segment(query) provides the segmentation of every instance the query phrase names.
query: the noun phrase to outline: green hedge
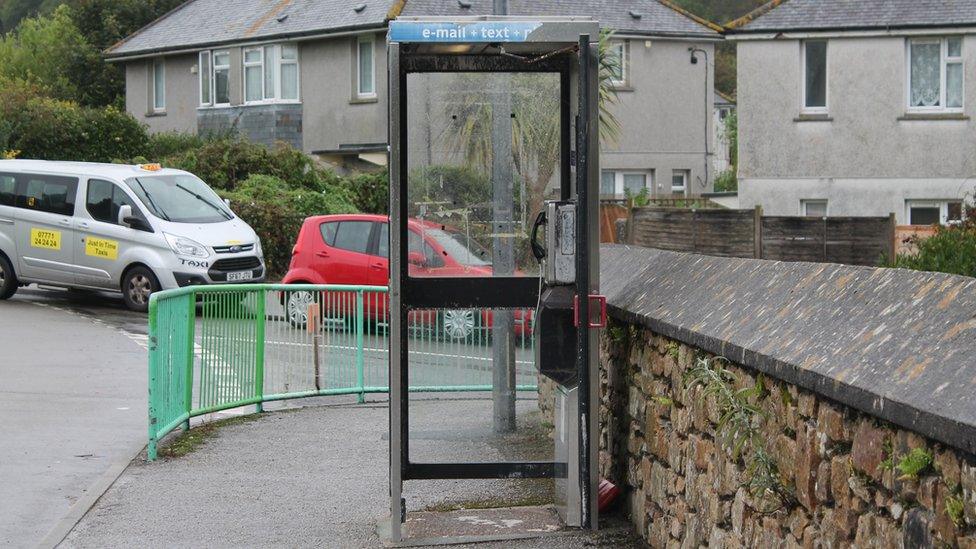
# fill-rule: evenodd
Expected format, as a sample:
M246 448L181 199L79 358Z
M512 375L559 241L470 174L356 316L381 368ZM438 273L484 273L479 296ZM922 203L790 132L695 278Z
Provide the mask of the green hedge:
M972 277L976 277L976 229L970 221L965 225L959 226L939 227L935 235L922 239L915 239L916 253L908 255L900 255L891 266L916 270L948 273ZM969 215L976 215L972 210Z
M121 158L129 158L145 152L149 139L144 127L130 115L110 107L102 109L81 107L74 103L37 96L30 87L22 85L0 85L0 151L18 151L18 157L37 159L102 162L109 162Z

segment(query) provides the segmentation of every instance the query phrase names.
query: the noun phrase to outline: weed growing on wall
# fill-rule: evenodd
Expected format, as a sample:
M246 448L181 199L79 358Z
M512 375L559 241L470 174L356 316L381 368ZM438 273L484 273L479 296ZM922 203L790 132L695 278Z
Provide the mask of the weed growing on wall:
M768 416L757 404L766 391L761 378L752 386L735 390L735 375L722 365L729 361L721 357L712 359L701 357L696 360L695 366L686 372L684 377L685 391L690 391L699 385L703 388L705 398L716 398L720 416L717 429L722 445L736 461L741 459L746 468L746 479L744 485L756 501L757 508L765 513L771 513L794 504L795 498L783 481L775 461L766 446L766 438L761 429Z
M931 467L933 462L933 457L930 452L922 448L914 448L907 454L901 458L896 467L901 474L900 479L916 479L923 473Z

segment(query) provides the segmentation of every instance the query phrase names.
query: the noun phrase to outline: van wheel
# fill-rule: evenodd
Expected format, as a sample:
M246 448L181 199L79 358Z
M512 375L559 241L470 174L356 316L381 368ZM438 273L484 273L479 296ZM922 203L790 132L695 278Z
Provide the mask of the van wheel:
M127 271L123 279L122 288L123 299L127 307L131 310L137 312L146 312L148 309L149 301L151 294L160 290L160 284L154 274L148 269L144 267L135 267Z
M18 286L18 282L12 266L5 256L0 255L0 299L8 299L16 293Z

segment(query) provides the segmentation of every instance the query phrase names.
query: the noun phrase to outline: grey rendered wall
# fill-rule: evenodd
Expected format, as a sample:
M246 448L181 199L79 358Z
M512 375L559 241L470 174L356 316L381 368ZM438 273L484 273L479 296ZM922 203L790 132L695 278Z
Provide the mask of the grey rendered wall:
M364 101L355 99L355 36L340 37L335 39L301 43L301 83L303 103L304 149L308 152L340 149L340 145L379 143L387 143L387 69L384 33L377 33L375 37L375 86L377 93L377 99Z
M705 140L712 151L713 122L714 44L679 41L629 39L629 88L618 91L617 103L610 108L620 123L620 138L616 143L604 141L601 158L601 169L655 170L655 192L670 196L672 169L691 170L688 192L694 195L712 191L712 157L705 158ZM700 53L698 64L691 64L689 46L708 51L708 64ZM708 183L702 186L706 162L708 166Z
M165 66L166 113L152 113L150 102L150 69L152 60L137 60L126 63L125 67L126 83L126 110L138 120L149 127L149 131L154 133L167 131L196 132L196 108L198 104L198 77L190 71L197 64L197 55L192 54L165 57Z
M739 169L741 207L761 204L768 215L798 215L800 199L829 198L829 215L883 215L894 211L902 223L906 199L939 199L958 198L973 191L976 160L973 150L976 128L971 117L976 111L976 84L967 78L965 86L965 118L958 120L903 120L906 113L906 43L904 37L830 39L828 46L828 105L830 121L796 121L800 113L800 44L797 40L745 41L738 43ZM965 74L976 73L976 36L964 37Z

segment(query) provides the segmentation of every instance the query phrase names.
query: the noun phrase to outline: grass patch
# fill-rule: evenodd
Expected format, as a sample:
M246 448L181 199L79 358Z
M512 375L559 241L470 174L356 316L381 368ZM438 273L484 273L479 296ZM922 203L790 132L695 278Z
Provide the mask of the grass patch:
M177 435L175 439L164 447L159 447L158 456L168 459L182 457L193 452L216 435L221 428L252 422L265 416L264 414L250 414L242 416L229 418L203 423Z

